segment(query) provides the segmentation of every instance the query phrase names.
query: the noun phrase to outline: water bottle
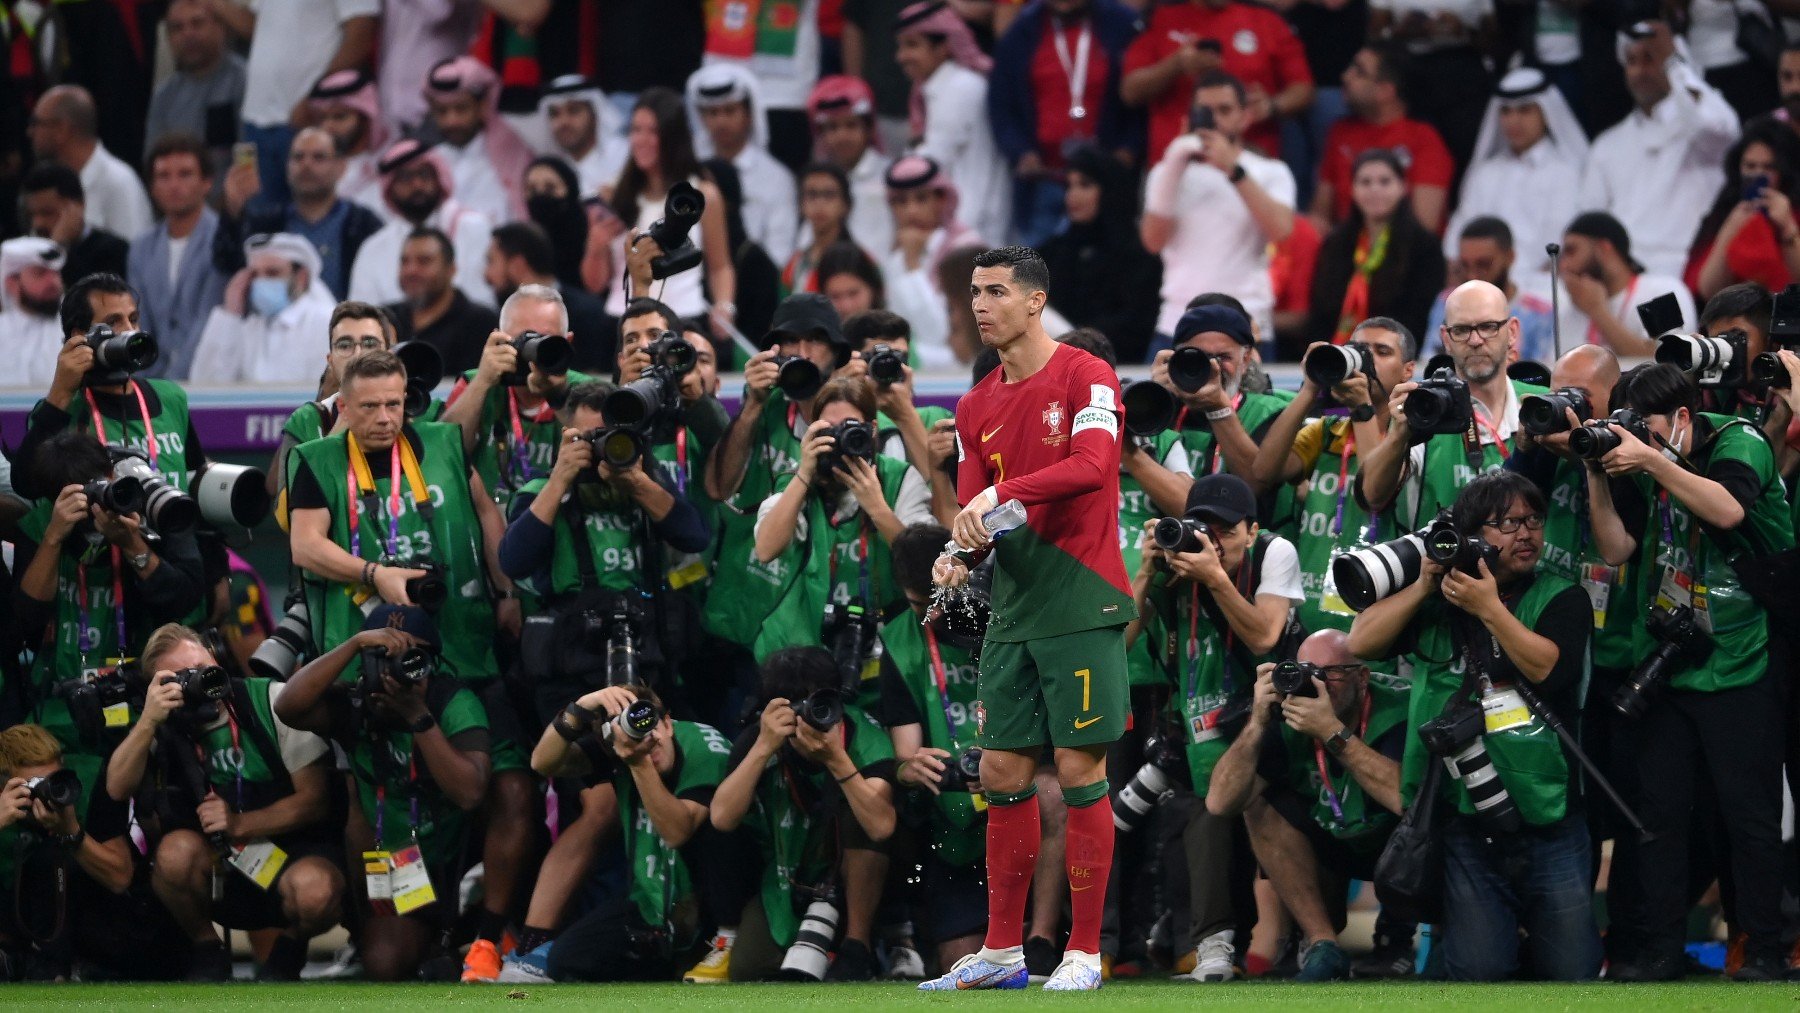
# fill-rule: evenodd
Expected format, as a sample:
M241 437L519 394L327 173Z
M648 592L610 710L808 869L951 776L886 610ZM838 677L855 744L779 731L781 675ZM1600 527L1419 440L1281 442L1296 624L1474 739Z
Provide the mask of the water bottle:
M1026 507L1015 497L982 514L982 521L993 542L1008 532L1026 523ZM945 552L968 565L973 566L973 552L960 548L954 540L946 543Z

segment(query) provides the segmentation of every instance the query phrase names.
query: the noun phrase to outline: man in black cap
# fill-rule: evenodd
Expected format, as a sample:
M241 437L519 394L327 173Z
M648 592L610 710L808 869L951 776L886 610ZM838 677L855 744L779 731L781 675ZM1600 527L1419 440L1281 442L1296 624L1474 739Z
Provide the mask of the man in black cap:
M1203 982L1227 981L1235 974L1235 929L1238 919L1230 872L1233 818L1209 814L1206 800L1213 769L1228 749L1233 719L1246 713L1260 664L1274 659L1294 608L1303 598L1297 551L1289 540L1260 530L1256 521L1257 501L1246 481L1232 474L1211 474L1198 477L1191 488L1176 540L1168 518L1148 524L1165 530L1146 548L1132 586L1139 616L1127 629L1128 642L1148 634L1154 657L1178 691L1172 697L1168 719L1181 730L1192 791L1179 791L1164 802L1174 816L1165 823L1171 834L1168 845L1185 848L1188 874L1187 924L1175 923L1177 938L1197 953L1192 979Z
M1174 424L1187 450L1196 476L1226 472L1242 477L1254 496L1261 496L1270 489L1256 480L1254 464L1262 435L1291 399L1286 395L1241 390L1241 384L1256 340L1250 321L1240 309L1199 296L1176 323L1173 348L1156 354L1150 378L1170 389L1182 405ZM1257 512L1257 519L1271 525L1291 512L1291 498L1284 510L1271 498ZM1184 390L1183 383L1197 388Z
M1649 273L1633 255L1631 239L1620 220L1601 210L1578 215L1565 229L1558 282L1563 286L1559 324L1566 341L1605 344L1621 357L1648 357L1655 352L1654 336L1646 333L1637 308L1665 294L1673 293L1681 310L1680 331L1690 331L1698 320L1690 290L1678 277Z
M776 309L763 350L746 363L744 405L707 463L706 492L725 507L719 516L721 547L719 561L707 607L708 627L721 636L746 646L754 640L762 618L773 603L747 593L732 593L733 587L746 592L758 583L771 583L778 591L786 578L777 579L755 559L753 529L758 506L775 491L776 476L798 470L802 439L812 421L810 404L825 380L842 370L859 371L867 367L853 357L830 300L816 293L797 293L783 300Z

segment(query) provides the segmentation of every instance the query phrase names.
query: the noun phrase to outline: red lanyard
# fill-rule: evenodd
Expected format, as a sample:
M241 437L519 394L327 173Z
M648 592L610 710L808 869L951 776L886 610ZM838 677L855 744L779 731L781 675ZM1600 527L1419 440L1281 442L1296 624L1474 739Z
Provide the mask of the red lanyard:
M129 380L128 384L139 405L141 418L145 431L145 440L148 459L153 469L157 466L158 450L152 422L145 397L141 388L135 380ZM94 430L97 438L103 444L107 443L103 419L91 389L86 389L84 393L93 418ZM121 444L129 444L126 423L121 418Z
M1633 275L1624 293L1624 299L1621 305L1623 310L1628 310L1640 279L1642 275ZM1598 344L1602 342L1597 325L1590 321L1586 334L1586 339L1589 344Z
M78 650L84 655L99 647L99 630L89 623L89 600L87 580L87 565L81 562L76 569L78 589ZM117 635L117 650L122 657L128 643L123 605L123 595L120 548L111 545L110 549L112 576L113 603Z
M1223 470L1224 463L1218 452L1216 436L1213 444L1208 450L1208 454L1211 459L1210 473L1216 474ZM1189 408L1184 404L1178 411L1174 425L1175 431L1180 432L1183 428ZM1244 395L1241 391L1233 400L1230 408L1234 414L1239 410L1244 399Z
M512 434L512 453L515 471L514 488L521 487L531 479L528 445L523 428L520 409L516 391L509 387L507 393ZM540 420L534 419L534 424Z
M676 480L679 492L685 497L688 482L687 463L687 431L685 426L678 424L676 428L675 439L677 471Z
M409 820L412 837L416 841L419 822L419 807L417 786L416 756L409 750L407 787L409 794ZM384 826L386 787L380 776L372 767L377 783L375 788L376 802L376 848L385 848ZM372 764L375 755L374 750L387 748L386 742L376 738L370 742Z
M1470 454L1472 461L1480 455L1480 442L1477 427L1484 428L1492 435L1497 449L1503 461L1509 457L1509 450L1504 439L1495 424L1488 420L1480 410L1471 410L1472 419L1469 430L1465 438L1470 445Z
M1336 819L1341 821L1345 818L1339 796L1334 787L1329 773L1325 750L1322 744L1315 740L1314 749L1316 765L1322 780L1328 803ZM1365 686L1362 705L1362 712L1358 732L1358 738L1366 735L1372 699Z
M954 717L948 690L946 670L943 662L934 629L930 623L926 622L923 627L928 647L933 676L953 748L959 737L959 726Z
M398 434L390 452L389 532L386 545L388 557L392 559L397 553L397 532L401 503L402 468L400 462L400 441L406 438L403 434ZM360 535L358 529L358 505L360 489L353 461L347 472L348 508L351 555L360 557ZM360 449L352 446L351 453L361 453Z

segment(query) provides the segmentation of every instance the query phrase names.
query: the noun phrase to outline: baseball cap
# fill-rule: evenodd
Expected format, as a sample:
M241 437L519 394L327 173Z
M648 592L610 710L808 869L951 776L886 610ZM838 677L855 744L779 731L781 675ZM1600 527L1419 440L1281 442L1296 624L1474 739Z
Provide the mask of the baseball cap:
M369 613L363 625L363 630L393 629L409 634L434 652L441 650L441 638L436 624L424 610L416 606L404 606L382 603Z
M1213 520L1232 526L1247 517L1254 519L1257 513L1256 499L1247 483L1238 476L1220 473L1200 477L1191 485L1184 515L1190 518Z
M1180 318L1173 332L1173 344L1178 347L1196 335L1209 332L1223 333L1245 347L1253 346L1255 342L1248 318L1226 305L1210 304L1187 309Z
M836 349L840 366L849 360L849 347L842 333L838 313L828 298L818 293L797 293L787 297L776 307L769 329L762 342L764 348L770 348L784 341L810 338L826 340Z

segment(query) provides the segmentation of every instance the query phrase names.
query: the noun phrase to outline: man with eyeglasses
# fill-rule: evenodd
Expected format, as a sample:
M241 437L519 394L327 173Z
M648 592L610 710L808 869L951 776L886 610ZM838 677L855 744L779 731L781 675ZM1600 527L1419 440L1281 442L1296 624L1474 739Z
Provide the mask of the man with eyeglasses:
M1469 281L1452 291L1445 304L1445 322L1438 331L1453 360L1455 376L1467 384L1474 415L1464 432L1417 438L1407 424L1405 401L1420 384L1408 381L1394 388L1389 406L1392 421L1381 443L1371 448L1363 459L1356 488L1360 504L1378 512L1394 505L1403 528L1416 528L1450 505L1475 476L1500 468L1514 451L1520 399L1545 388L1510 380L1506 373L1511 351L1519 339L1519 321L1511 314L1505 292L1486 281Z
M353 359L368 352L390 349L395 342L395 328L392 320L382 308L359 301L347 301L336 305L330 316L327 353L324 371L320 379L318 399L301 404L284 423L279 444L267 473L271 495L278 497L287 485L286 464L294 447L340 431L345 424L338 410L340 381L344 367Z
M1259 665L1249 722L1213 770L1206 808L1216 816L1244 818L1256 859L1302 932L1299 981L1319 981L1349 977L1350 961L1336 940L1344 922L1348 880L1374 880L1374 867L1401 812L1399 782L1408 729L1404 699L1380 704L1370 691L1368 666L1350 652L1345 632L1324 629L1302 642L1295 660L1312 668L1305 691L1284 695L1275 689L1273 664Z
M1450 518L1460 541L1480 548L1473 562L1447 567L1425 560L1418 578L1357 615L1347 645L1358 659L1400 658L1414 672L1408 722L1413 729L1444 718L1437 754L1420 735L1406 735L1399 794L1409 805L1435 783L1442 815L1433 833L1442 842L1444 862L1439 944L1444 972L1450 980L1493 981L1525 977L1553 980L1592 979L1600 966L1600 945L1591 909L1592 864L1578 763L1552 727L1578 728L1592 623L1586 596L1579 587L1540 568L1547 505L1542 493L1521 475L1501 471L1473 479L1455 499ZM1510 799L1512 819L1499 819L1498 788ZM1457 766L1427 778L1428 770L1453 754ZM1472 791L1481 795L1484 809L1477 811ZM1491 764L1474 757L1479 746ZM1531 940L1521 947L1521 928Z

